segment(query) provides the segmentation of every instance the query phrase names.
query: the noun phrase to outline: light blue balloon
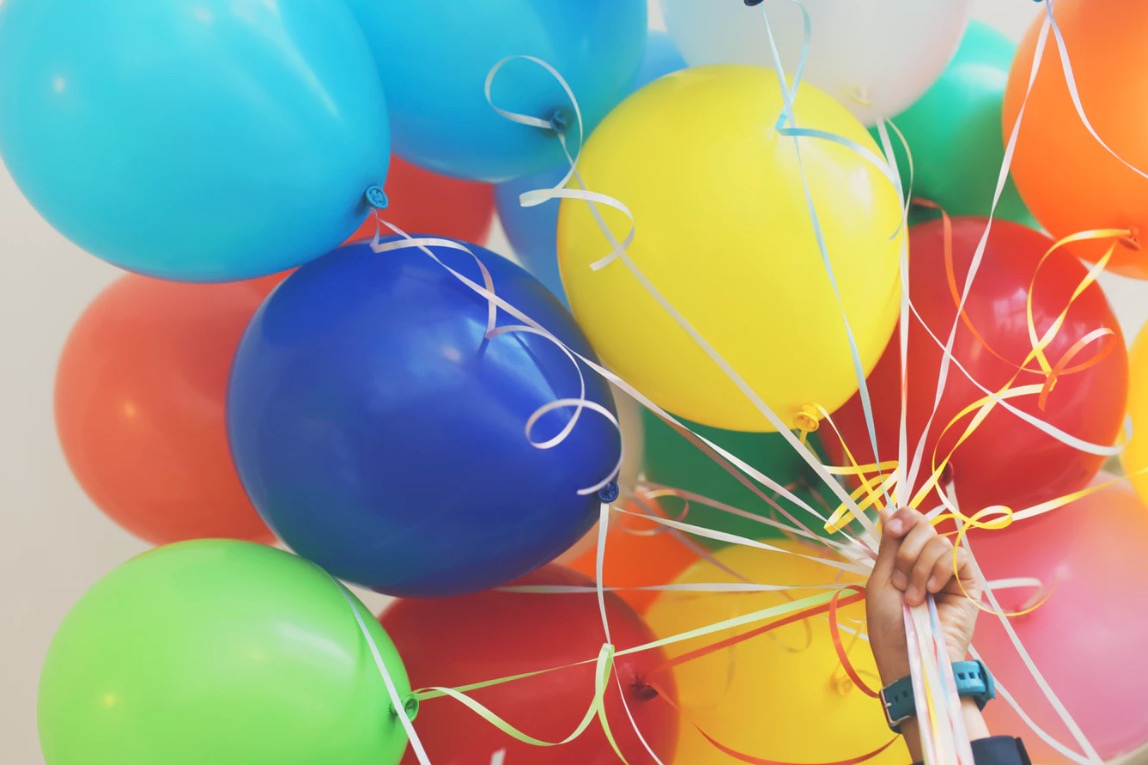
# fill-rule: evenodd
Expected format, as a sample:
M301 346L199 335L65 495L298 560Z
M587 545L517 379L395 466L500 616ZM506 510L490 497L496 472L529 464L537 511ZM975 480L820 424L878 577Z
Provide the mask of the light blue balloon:
M578 100L587 133L628 93L642 59L647 23L647 0L490 0L483 2L412 0L346 0L358 16L376 58L387 93L395 152L408 161L444 175L495 182L537 173L557 164L563 156L558 142L549 130L512 123L495 112L487 102L483 86L492 67L509 56L534 56L547 62L564 77ZM492 99L500 108L548 120L558 112L573 122L568 98L553 76L535 63L514 59L500 70L492 86Z
M352 233L367 213L364 190L385 180L389 159L386 101L370 52L349 9L327 0L8 0L0 8L0 153L23 193L50 223L79 246L123 268L163 278L190 281L221 281L264 275L290 268L324 254Z
M687 68L687 64L670 35L664 31L656 30L649 30L644 57L633 86L635 91L654 81L668 74Z
M567 168L558 168L548 172L512 180L495 185L494 190L497 211L508 240L521 264L551 292L568 305L558 267L556 244L556 232L560 205L556 199L528 208L519 205L519 197L523 192L553 187L561 181Z
M553 187L562 180L569 165L564 165L548 172L504 182L495 186L495 200L498 214L509 242L524 267L565 303L566 299L557 263L556 233L559 210L558 201L551 201L529 208L523 208L518 201L522 192ZM662 31L650 31L643 60L635 79L632 90L636 90L665 75L687 67L670 36Z

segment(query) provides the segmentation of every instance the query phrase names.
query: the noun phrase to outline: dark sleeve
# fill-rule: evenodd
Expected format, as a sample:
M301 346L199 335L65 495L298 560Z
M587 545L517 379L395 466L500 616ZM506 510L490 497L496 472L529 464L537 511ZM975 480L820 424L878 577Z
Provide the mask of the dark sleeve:
M1007 736L996 736L977 740L972 742L972 749L975 765L1031 765L1027 751L1021 739Z

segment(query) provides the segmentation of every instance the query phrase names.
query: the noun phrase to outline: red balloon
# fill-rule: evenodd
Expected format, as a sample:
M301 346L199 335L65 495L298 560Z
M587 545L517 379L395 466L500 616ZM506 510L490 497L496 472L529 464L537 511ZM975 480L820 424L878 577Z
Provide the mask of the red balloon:
M996 531L982 533L972 548L988 580L1035 576L1052 589L1049 599L1034 612L1012 618L1010 622L1047 682L1103 758L1109 760L1148 744L1148 688L1141 668L1148 639L1148 510L1129 487L1119 486L1105 489L1054 512ZM1078 747L1031 676L996 616L981 614L973 643L999 681L1046 732L1079 752ZM986 718L993 732L1022 736L1036 763L1068 762L1037 738L1004 700L997 699L986 708ZM999 604L1006 612L1021 611L1035 591L1031 588L998 591Z
M402 657L414 689L432 686L452 687L566 665L597 657L605 640L597 599L594 594L527 594L492 590L450 599L396 601L379 618ZM505 762L520 765L613 765L618 761L597 720L575 741L559 747L536 747L513 740L454 699L442 698L424 702L414 725L435 765L486 765L498 751L506 749ZM560 741L574 731L593 700L595 667L592 663L517 680L475 691L472 697L525 733L541 740ZM616 673L626 694L625 700L646 742L664 762L672 758L677 732L678 712L644 682L666 658L661 649L616 657ZM609 726L627 760L633 764L653 762L634 732L613 677L605 700ZM653 641L653 635L631 608L611 593L606 594L607 611L614 645L619 650ZM553 563L515 583L592 586L591 579ZM670 672L658 672L657 683L664 693L674 693ZM402 763L417 763L409 748Z
M392 155L385 190L388 197L388 205L384 212L384 218L409 234L429 234L481 244L487 239L494 217L494 194L492 185L442 176L418 167ZM357 242L373 238L378 227L372 214L346 242ZM388 236L394 233L385 228L380 234Z
M233 465L225 427L225 402L232 357L249 320L282 275L239 283L201 284L168 282L129 273L111 284L90 304L71 331L58 366L55 393L56 424L61 444L74 475L92 500L126 530L156 545L197 538L231 538L266 542L274 538L249 501Z
M1020 224L999 220L994 223L985 253L966 304L966 312L984 343L961 321L952 354L976 380L995 393L1011 378L1032 348L1026 324L1026 297L1036 272L1033 311L1038 335L1042 335L1062 311L1087 271L1072 255L1058 250L1036 273L1039 261L1054 241ZM954 483L960 508L967 514L991 505L1004 505L1017 510L1081 489L1099 470L1104 459L1066 446L998 405L954 454L948 477ZM1079 340L1100 327L1110 329L1114 335L1087 347L1067 365L1071 368L1103 357L1087 368L1060 376L1041 412L1036 395L1009 400L1018 409L1048 422L1061 430L1092 443L1113 444L1122 425L1127 389L1127 356L1120 328L1099 286L1093 283L1077 298L1046 354L1053 366ZM913 227L910 232L910 295L924 322L943 344L958 312L946 275L943 222L938 220ZM932 410L943 353L916 317L911 319L908 355L908 399L907 430L911 457ZM881 459L896 459L900 419L900 340L897 332L868 379ZM985 396L952 364L947 383L925 446L922 474L928 476L933 450L939 443L938 462L953 447L969 421L968 416L941 439L941 431L961 410ZM858 393L833 416L857 462L872 463L873 453ZM986 222L978 218L954 218L952 241L954 273L960 291ZM822 440L836 464L846 464L838 439L828 436ZM1046 377L1038 371L1021 372L1013 387L1044 383ZM1036 361L1026 366L1037 371Z

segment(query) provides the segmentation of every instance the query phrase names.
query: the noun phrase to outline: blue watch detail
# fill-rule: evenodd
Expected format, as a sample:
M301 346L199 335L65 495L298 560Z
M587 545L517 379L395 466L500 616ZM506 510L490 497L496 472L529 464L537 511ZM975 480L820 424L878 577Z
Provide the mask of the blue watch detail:
M977 659L952 663L952 668L959 696L973 698L981 710L996 695L994 679L982 661ZM892 730L899 733L901 724L916 714L916 710L911 677L906 676L888 686L880 693L887 722Z

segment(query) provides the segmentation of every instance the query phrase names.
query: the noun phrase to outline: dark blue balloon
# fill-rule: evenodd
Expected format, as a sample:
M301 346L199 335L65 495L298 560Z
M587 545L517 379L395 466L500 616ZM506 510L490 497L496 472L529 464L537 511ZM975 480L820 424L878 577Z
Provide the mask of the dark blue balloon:
M507 181L495 185L496 207L508 240L522 264L552 292L566 302L557 260L556 233L560 203L552 201L524 209L517 200L523 192L539 189L552 188L562 180L569 167L563 166L547 172ZM636 77L632 91L642 88L654 80L687 66L669 35L661 31L651 30L648 35L644 57Z
M415 247L377 254L364 244L340 249L294 272L270 297L254 317L237 352L230 382L228 425L234 459L246 489L261 514L287 544L338 577L397 596L424 597L453 595L501 585L548 561L582 536L597 519L598 496L577 494L607 477L617 461L620 445L616 429L602 415L585 409L566 440L546 451L532 446L524 431L528 418L547 402L579 396L578 368L551 341L520 332L486 339L487 302ZM497 293L588 358L593 352L566 308L523 269L479 246L468 245L490 272ZM481 284L480 270L471 255L447 248L433 248L442 261ZM558 434L574 414L569 408L543 415L532 435L538 443ZM614 411L609 386L592 371L585 368L586 398ZM499 325L521 323L502 312Z

